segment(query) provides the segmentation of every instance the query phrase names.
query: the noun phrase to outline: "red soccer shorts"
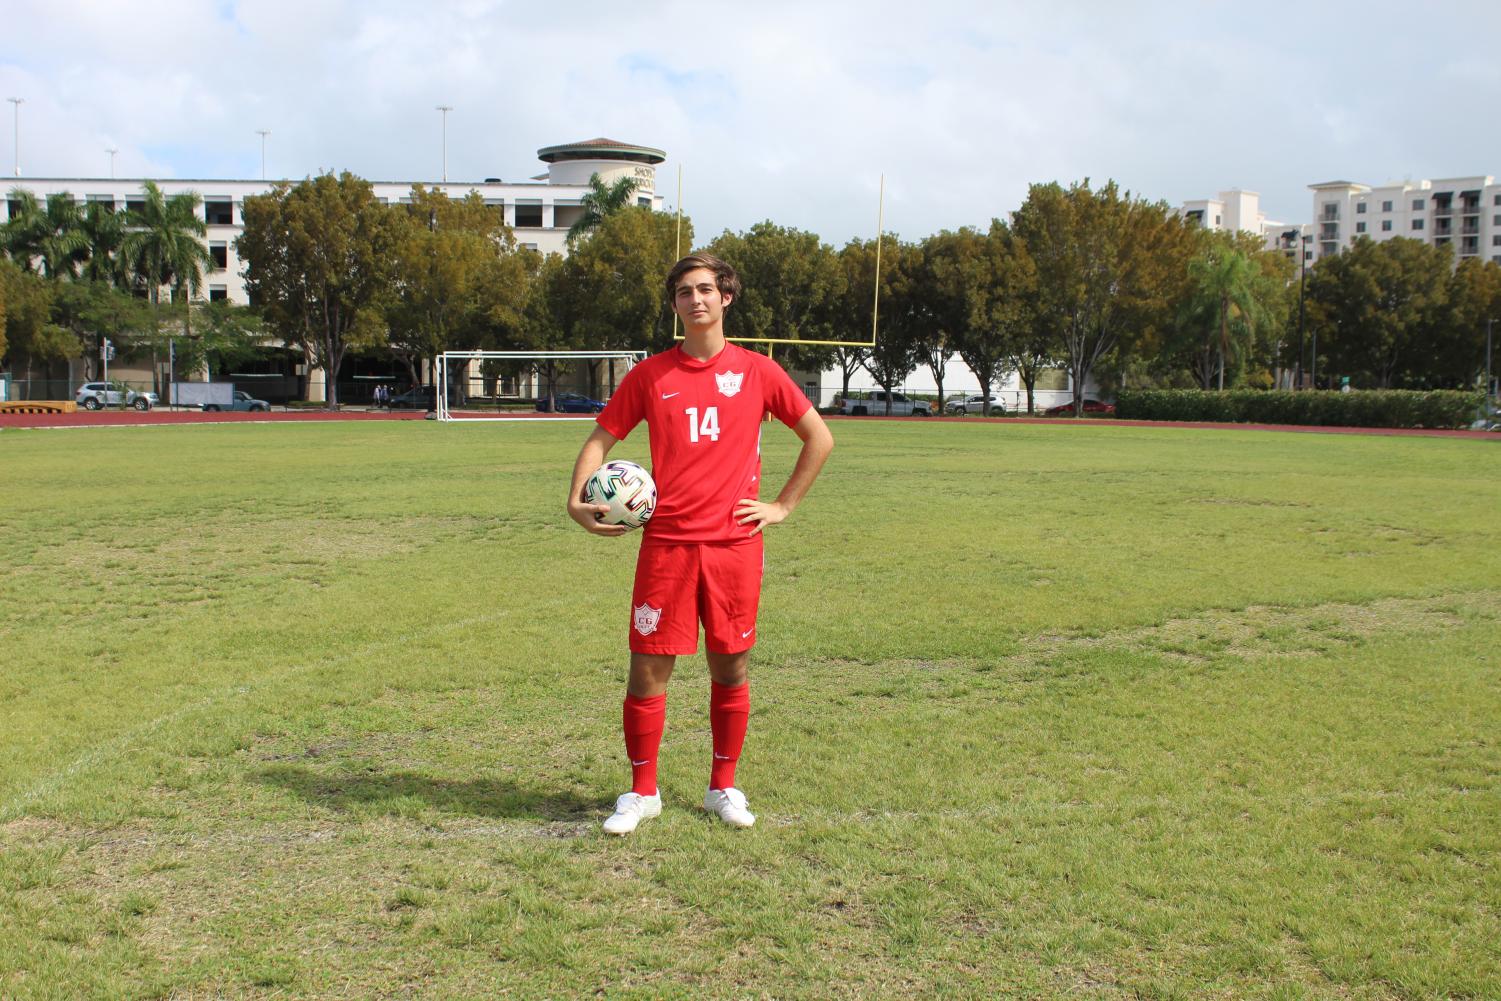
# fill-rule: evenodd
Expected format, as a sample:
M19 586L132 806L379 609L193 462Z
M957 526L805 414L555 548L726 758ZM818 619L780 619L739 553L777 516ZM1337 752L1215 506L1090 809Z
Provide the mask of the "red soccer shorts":
M687 544L642 545L639 552L633 591L629 647L632 652L663 655L691 655L698 650L698 622L703 622L706 650L718 654L735 654L750 649L755 643L756 620L764 566L763 538L757 534L751 543L735 545Z

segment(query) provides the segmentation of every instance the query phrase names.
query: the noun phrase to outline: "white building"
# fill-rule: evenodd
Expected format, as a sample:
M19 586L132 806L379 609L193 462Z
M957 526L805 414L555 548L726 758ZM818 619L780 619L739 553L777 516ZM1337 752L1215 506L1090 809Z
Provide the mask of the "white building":
M637 203L661 211L664 199L655 190L655 167L665 159L664 151L601 138L540 149L537 156L549 166L547 172L519 182L487 177L483 182L372 181L375 197L386 203L410 202L413 184L443 191L456 200L476 191L514 229L517 243L543 253L564 253L568 230L582 213L581 198L595 172L608 184L623 175L637 178ZM242 265L233 246L242 229L245 198L269 192L274 181L187 179L153 179L167 197L191 191L202 199L200 210L208 227L206 242L213 258L212 270L205 276L209 299L246 303ZM142 178L110 179L88 178L18 178L8 190L19 188L33 192L41 202L57 194L69 194L82 205L98 202L108 205L112 211L133 209L143 203ZM17 203L7 198L4 220L8 220Z
M1180 215L1197 223L1204 228L1216 231L1234 232L1241 231L1254 234L1263 240L1266 249L1280 251L1297 263L1298 246L1304 245L1305 264L1312 264L1311 250L1307 246L1313 228L1307 224L1287 224L1268 219L1259 206L1259 193L1237 189L1218 192L1217 198L1186 201L1179 209Z
M1401 235L1436 246L1451 247L1456 261L1473 258L1501 263L1501 187L1489 175L1482 176L1395 182L1376 187L1340 180L1311 185L1315 235L1312 244L1314 261L1349 247L1361 235L1380 242Z
M475 192L504 216L520 245L545 253L566 253L567 232L583 213L581 201L595 173L607 184L625 175L637 179L636 203L661 211L664 207L664 197L656 192L656 168L667 156L662 150L600 138L539 149L537 157L549 166L546 172L517 182L491 177L478 182L373 181L374 196L386 203L409 203L413 186L419 183L458 199ZM200 211L207 226L206 241L213 263L204 280L207 299L247 303L242 263L233 246L243 229L243 206L247 197L269 193L274 180L153 179L167 197L191 191L201 199ZM67 194L81 204L104 203L114 212L136 208L143 203L143 178L19 178L7 188L31 191L41 203L51 196ZM245 378L265 377L256 383L269 400L302 393L312 400L325 399L322 372L295 365L296 372L247 372ZM142 368L122 364L117 371L119 379L161 388L169 378L165 359L155 358ZM364 389L340 396L357 402L366 397L376 381L393 381L376 373L360 373L358 358L347 359L340 381L364 380ZM67 383L73 385L92 375L81 358L69 364ZM16 199L7 198L2 221L8 221L17 208Z

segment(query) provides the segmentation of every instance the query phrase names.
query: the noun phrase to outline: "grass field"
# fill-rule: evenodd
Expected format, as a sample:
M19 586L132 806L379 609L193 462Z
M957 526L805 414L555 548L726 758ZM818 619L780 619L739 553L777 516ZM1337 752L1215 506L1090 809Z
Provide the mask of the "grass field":
M700 657L679 664L663 753L664 814L624 841L602 837L597 824L628 780L618 731L633 541L594 540L566 522L560 496L584 427L343 424L0 433L0 997L1033 997L1496 998L1501 993L1501 450L1493 442L1109 427L874 422L836 424L838 450L805 506L772 533L742 785L761 820L752 832L726 830L696 809L708 773L707 685ZM780 483L794 456L790 433L768 431L766 479Z

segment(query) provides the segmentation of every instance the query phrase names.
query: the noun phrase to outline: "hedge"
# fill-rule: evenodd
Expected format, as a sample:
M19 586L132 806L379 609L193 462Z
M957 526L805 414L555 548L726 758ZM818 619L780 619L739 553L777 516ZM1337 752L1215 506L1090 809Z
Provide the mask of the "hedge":
M1230 390L1221 392L1197 390L1122 390L1117 394L1116 417L1123 419L1174 421L1237 422L1297 425L1404 428L1467 428L1477 417L1481 404L1481 394L1451 390L1429 391L1385 390L1353 391L1286 391Z

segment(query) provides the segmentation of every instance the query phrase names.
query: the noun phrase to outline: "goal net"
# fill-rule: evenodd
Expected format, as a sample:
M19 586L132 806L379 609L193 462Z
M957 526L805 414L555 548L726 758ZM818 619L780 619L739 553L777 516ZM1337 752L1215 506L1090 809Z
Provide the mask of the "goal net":
M434 418L443 422L531 420L540 415L535 408L518 406L530 400L548 400L548 415L559 419L592 420L589 403L606 400L629 369L647 356L645 351L467 351L446 351L434 358ZM599 396L590 396L588 372L592 366Z

